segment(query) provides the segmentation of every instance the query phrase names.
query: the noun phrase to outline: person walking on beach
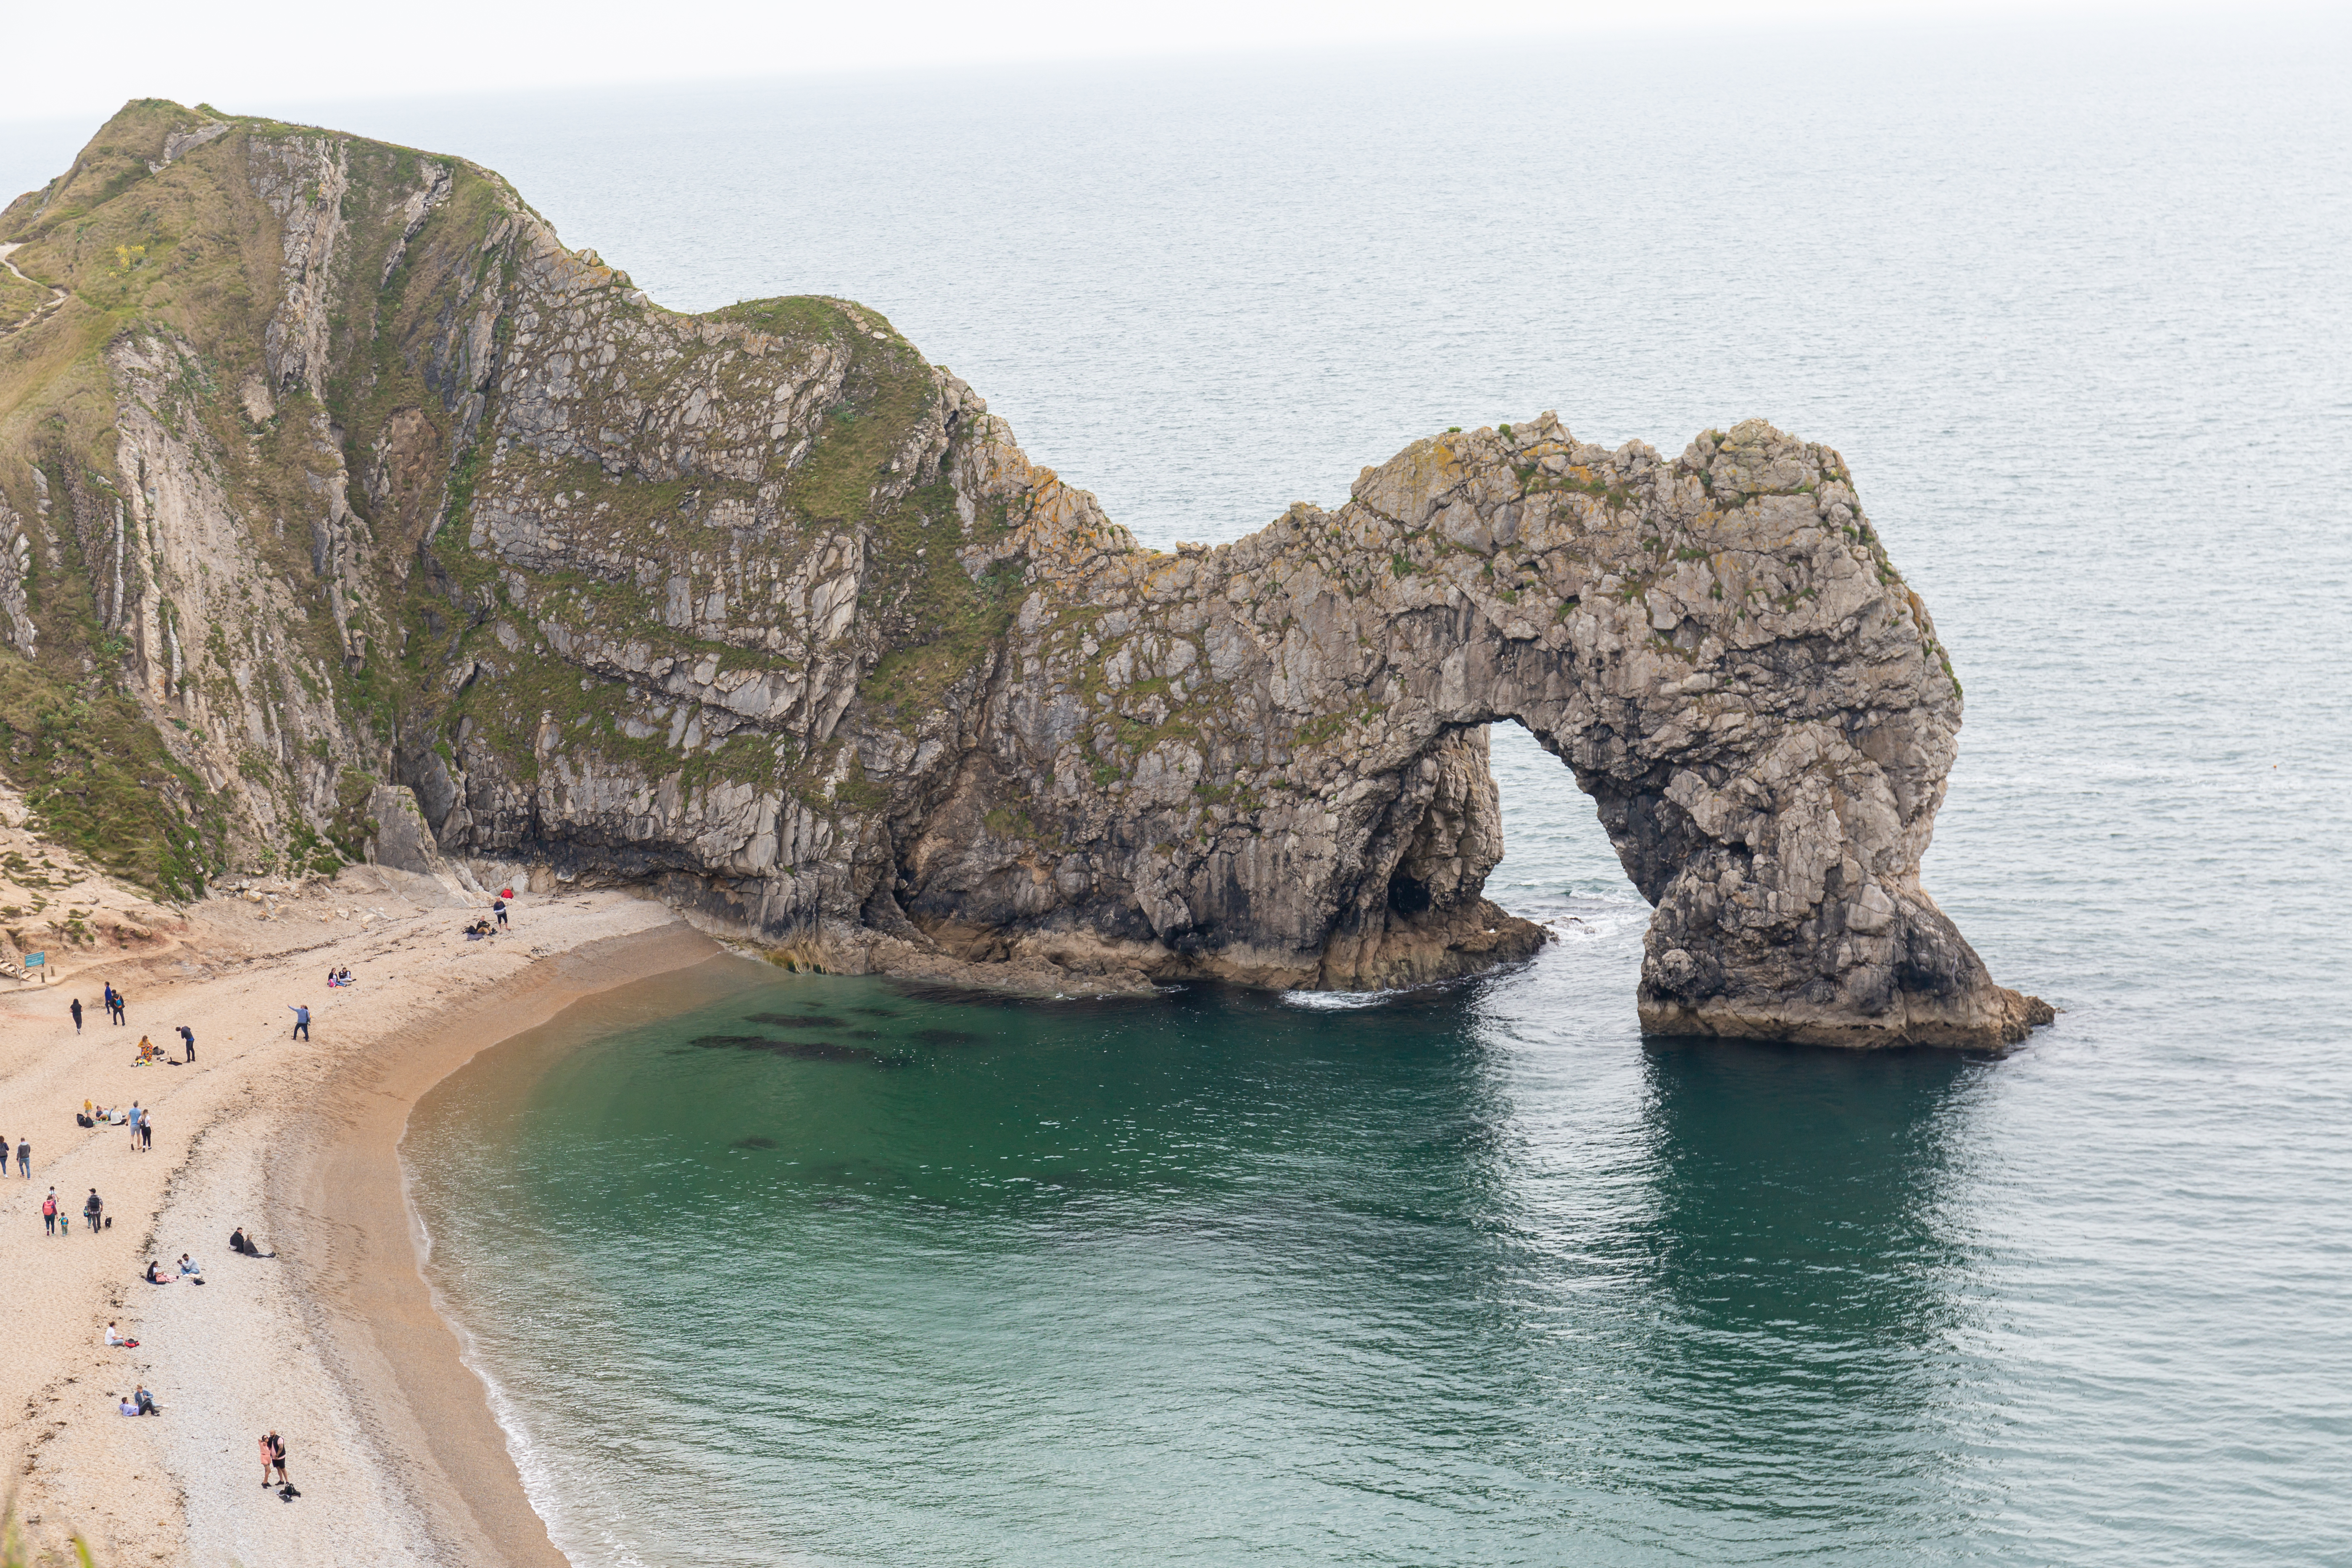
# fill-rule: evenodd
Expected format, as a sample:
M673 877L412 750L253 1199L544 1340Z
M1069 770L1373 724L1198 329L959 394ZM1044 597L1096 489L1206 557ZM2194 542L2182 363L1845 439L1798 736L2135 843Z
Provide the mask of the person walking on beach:
M134 1151L139 1147L142 1112L139 1103L134 1101L126 1114L125 1124Z
M16 1161L21 1179L29 1179L29 1168L30 1148L28 1140L20 1139L16 1146Z
M70 1000L69 1010L77 1035L81 1034L83 1019L83 1007L78 996Z
M142 1114L139 1126L140 1150L143 1152L152 1151L152 1114L151 1110Z
M84 1205L84 1211L91 1230L95 1234L101 1229L104 1205L94 1186L90 1191Z
M176 1031L184 1040L184 1055L185 1062L192 1063L195 1060L194 1042L192 1030L184 1024L178 1026Z
M297 1016L292 1038L299 1038L307 1042L310 1038L310 1013L306 1005L288 1005L289 1009Z
M494 898L491 908L496 917L497 925L502 929L509 927L508 905L502 898Z
M51 1187L41 1206L41 1210L45 1222L45 1231L53 1236L58 1234L59 1211L55 1190Z

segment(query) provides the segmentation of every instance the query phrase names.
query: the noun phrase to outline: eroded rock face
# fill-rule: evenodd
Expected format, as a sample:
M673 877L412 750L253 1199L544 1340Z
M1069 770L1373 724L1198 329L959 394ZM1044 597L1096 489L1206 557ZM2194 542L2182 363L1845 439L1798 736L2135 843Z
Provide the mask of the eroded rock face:
M1304 507L1234 545L1171 556L1097 548L1087 508L1042 505L1004 542L968 548L967 562L1019 561L1030 590L1008 639L1007 671L980 741L993 798L1024 800L1026 834L974 832L902 869L894 895L919 925L934 912L999 930L1055 925L1166 947L1217 970L1278 984L1386 984L1480 962L1471 929L1511 951L1508 922L1463 918L1500 850L1483 728L1516 720L1576 772L1637 888L1658 907L1646 943L1640 1006L1647 1029L1853 1044L2004 1045L2047 1012L1997 984L1919 884L1918 870L1955 752L1961 700L1926 611L1889 563L1837 454L1754 422L1703 436L1672 462L1635 442L1612 452L1580 443L1549 415L1529 424L1422 442L1361 478L1336 513ZM1055 896L1045 911L1013 872L1050 841Z
M156 182L140 202L233 213L247 226L245 313L214 320L180 297L99 354L116 407L110 438L68 450L0 428L0 534L45 510L52 479L88 513L67 557L37 521L0 577L0 633L26 657L71 629L24 619L25 584L53 560L127 650L122 679L230 813L240 854L365 813L388 861L475 858L652 887L698 916L827 963L1068 987L1212 977L1263 985L1362 988L1438 980L1528 955L1544 933L1482 896L1502 846L1487 726L1518 721L1574 772L1654 915L1639 997L1650 1030L1869 1044L2004 1045L2047 1011L1995 984L1917 880L1959 727L1960 696L1925 610L1890 564L1837 454L1753 422L1703 435L1678 458L1580 444L1554 418L1421 441L1363 476L1335 512L1303 505L1234 544L1150 552L1023 452L978 396L859 306L829 299L757 301L696 318L664 311L592 252L572 252L493 174L348 137L147 106L109 130ZM121 185L103 136L69 178L7 210L34 262L124 297L138 271L56 216ZM20 337L77 331L76 306Z

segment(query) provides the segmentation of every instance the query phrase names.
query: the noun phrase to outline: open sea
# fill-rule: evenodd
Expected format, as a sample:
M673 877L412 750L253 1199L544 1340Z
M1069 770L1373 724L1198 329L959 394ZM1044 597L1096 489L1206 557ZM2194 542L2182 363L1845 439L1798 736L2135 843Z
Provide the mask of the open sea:
M1510 851L1489 892L1561 935L1527 968L1398 996L1276 996L1192 988L1139 1002L1003 1005L724 960L591 1003L453 1077L418 1109L405 1149L437 1287L486 1376L556 1542L588 1565L1938 1563L2195 1566L2352 1563L2352 1142L2345 896L2352 820L2352 33L2323 21L2149 22L1909 31L1844 24L1347 54L354 105L236 104L470 156L677 309L808 291L864 300L987 395L1027 447L1152 543L1236 538L1425 434L1557 410L1580 437L1661 447L1753 414L1837 447L1966 683L1969 724L1926 879L1998 975L2064 1012L2007 1059L1643 1041L1633 997L1644 916L1569 774L1516 730L1495 736Z

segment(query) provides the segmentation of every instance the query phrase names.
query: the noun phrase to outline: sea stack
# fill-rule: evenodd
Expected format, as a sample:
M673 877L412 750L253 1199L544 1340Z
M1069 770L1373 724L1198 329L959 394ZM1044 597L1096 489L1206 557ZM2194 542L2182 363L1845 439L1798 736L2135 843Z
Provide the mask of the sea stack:
M1302 504L1235 543L1151 552L1024 453L979 396L865 308L836 299L761 300L692 317L664 310L591 251L572 251L498 175L466 163L335 133L146 100L126 107L60 178L0 213L13 265L0 331L0 662L20 713L96 703L119 738L90 771L83 831L109 867L184 897L230 867L327 870L364 857L423 873L479 860L559 880L643 885L707 923L822 966L1049 988L1121 988L1197 977L1276 987L1374 988L1444 979L1529 956L1545 934L1483 897L1503 847L1486 726L1518 721L1576 773L1653 916L1638 1001L1649 1031L1864 1045L2011 1045L2049 1009L1997 984L1918 880L1960 726L1961 693L1925 607L1894 568L1838 454L1753 420L1702 434L1677 456L1581 443L1553 416L1423 439L1362 476L1337 510ZM34 721L16 720L15 771L37 803L71 782Z

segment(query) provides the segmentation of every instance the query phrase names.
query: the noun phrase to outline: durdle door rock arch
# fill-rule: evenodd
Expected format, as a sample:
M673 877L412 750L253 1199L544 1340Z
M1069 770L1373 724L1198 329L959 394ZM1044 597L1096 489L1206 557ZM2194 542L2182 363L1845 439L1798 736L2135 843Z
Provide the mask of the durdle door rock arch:
M499 176L467 163L310 128L142 100L109 122L68 174L0 212L11 261L63 297L0 336L0 606L6 677L23 702L102 702L160 787L89 791L94 844L143 833L160 884L182 891L227 868L329 870L361 855L409 872L635 882L702 921L819 964L1056 989L1114 989L1192 976L1276 986L1381 987L1460 975L1532 953L1545 935L1482 896L1502 847L1486 727L1518 721L1572 769L1654 914L1638 1000L1648 1030L1865 1044L2011 1044L2049 1010L1997 984L1917 880L1959 726L1960 697L1925 609L1890 564L1836 454L1753 422L1701 436L1678 458L1580 444L1552 417L1421 441L1362 477L1336 511L1303 505L1234 544L1150 552L1023 452L978 395L857 304L811 298L749 301L696 317L667 311L591 251L571 251Z
M982 784L960 831L908 861L894 894L908 911L1001 931L1067 922L1185 954L1206 970L1267 984L1365 987L1433 978L1528 951L1536 933L1479 896L1502 848L1484 727L1516 720L1575 771L1637 889L1654 905L1639 994L1646 1030L1852 1044L2013 1044L2049 1010L2000 986L1919 884L1918 870L1955 752L1961 698L1925 609L1889 563L1837 454L1753 421L1701 437L1671 463L1637 442L1612 451L1580 443L1549 414L1528 424L1424 440L1361 477L1337 512L1299 505L1263 532L1224 547L1164 555L1106 547L1088 497L1039 495L1029 526L966 553L972 568L1018 559L1029 584L971 772ZM1063 853L1050 910L1024 904L1013 843L971 829L981 803L1015 794Z

